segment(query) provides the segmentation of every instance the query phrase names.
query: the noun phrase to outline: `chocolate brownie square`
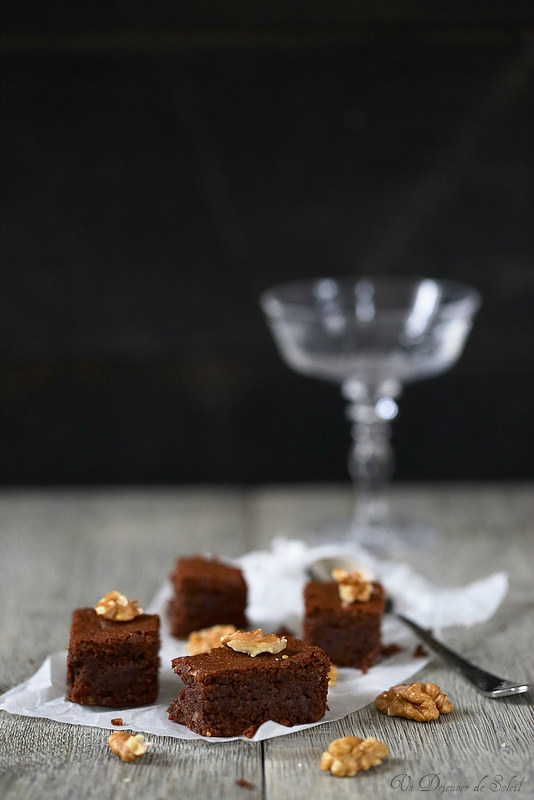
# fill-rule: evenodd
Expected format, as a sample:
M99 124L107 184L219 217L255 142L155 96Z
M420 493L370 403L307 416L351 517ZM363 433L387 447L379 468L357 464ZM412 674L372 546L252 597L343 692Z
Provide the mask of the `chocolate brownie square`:
M84 705L93 705L111 707L132 707L155 702L158 691L159 645L159 615L142 614L131 621L112 621L98 615L93 608L84 608L73 611L67 662L67 700Z
M172 661L173 669L183 682L181 694L168 708L170 720L183 724L203 736L226 737L244 735L250 738L264 721L271 720L287 726L315 722L322 718L325 712L330 660L320 648L308 645L297 639L288 637L286 648L277 654L261 653L253 657L225 646L214 649L209 653L177 658Z
M380 583L373 582L370 599L364 602L342 603L336 581L324 582L312 581L305 585L304 595L305 613L303 627L303 640L321 647L328 655L335 665L356 668L366 672L380 649L380 631L385 602L384 590Z
M241 569L225 564L214 558L210 559L200 556L178 558L171 578L174 586L175 594L168 603L167 610L171 633L175 637L184 638L194 631L220 624L232 624L237 628L246 628L248 624L245 613L247 601L247 588Z

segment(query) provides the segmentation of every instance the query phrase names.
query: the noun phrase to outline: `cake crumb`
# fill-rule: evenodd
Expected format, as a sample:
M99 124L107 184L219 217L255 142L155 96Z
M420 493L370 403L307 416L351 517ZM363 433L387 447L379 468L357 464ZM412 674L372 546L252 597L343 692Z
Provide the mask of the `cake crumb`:
M251 790L254 788L252 784L248 781L243 778L238 778L235 782L238 786Z
M121 726L125 723L123 723L123 719L120 717L116 718L111 719L111 724L115 726Z
M425 649L421 643L418 643L412 654L412 657L415 658L424 657L428 655L428 653Z
M276 631L276 635L281 638L284 637L290 636L291 637L295 637L295 633L291 630L285 626L283 626Z
M384 658L388 658L402 651L404 649L396 643L391 643L391 644L383 646L380 651L380 655Z

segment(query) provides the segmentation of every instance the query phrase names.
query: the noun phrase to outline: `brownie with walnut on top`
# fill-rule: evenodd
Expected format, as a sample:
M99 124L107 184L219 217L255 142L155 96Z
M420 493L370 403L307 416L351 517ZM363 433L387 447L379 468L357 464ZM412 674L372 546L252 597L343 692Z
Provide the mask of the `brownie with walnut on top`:
M178 638L186 638L191 632L221 624L232 624L237 628L246 628L248 625L245 612L247 603L247 587L242 571L215 558L208 558L198 555L177 559L171 579L174 587L174 594L167 605L167 612L171 634Z
M183 682L182 694L168 707L169 719L185 725L197 733L209 737L230 737L244 735L251 738L262 723L272 720L286 726L316 722L325 715L330 660L320 648L308 645L293 637L281 638L271 633L265 638L260 630L251 632L240 631L223 638L224 646L199 655L176 658L172 662L173 669ZM240 637L264 640L281 648L267 652L260 649L257 653L234 650L233 646Z
M114 599L108 603L110 608L118 597L121 604L125 599L131 612L121 619L125 606L116 606L115 612L119 609L118 619L116 613L110 611L112 618L107 618L104 611L97 612L94 608L81 608L73 611L67 660L67 700L78 704L119 708L138 706L155 702L158 694L159 646L159 616L155 614L144 614L139 608L117 592L111 592L95 607L102 610L105 606L104 601L114 594Z
M361 599L350 599L350 584L334 580L330 582L312 581L306 584L304 591L305 612L303 626L303 641L320 646L337 666L358 668L366 672L379 652L381 645L381 623L384 611L385 601L384 589L380 583L362 581L360 585L367 584L364 594L360 595ZM344 590L349 593L342 597Z

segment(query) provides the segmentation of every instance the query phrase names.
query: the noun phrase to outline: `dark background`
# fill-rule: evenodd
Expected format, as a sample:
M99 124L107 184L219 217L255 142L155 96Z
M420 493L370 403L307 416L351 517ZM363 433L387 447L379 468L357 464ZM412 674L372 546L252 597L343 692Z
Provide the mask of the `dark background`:
M534 124L532 79L534 43L532 3L428 3L203 3L188 9L174 3L4 3L2 42L2 213L0 317L0 483L8 485L143 482L212 482L248 484L261 481L345 480L349 432L337 388L293 374L279 359L257 304L260 291L281 280L325 274L426 274L472 282L483 294L483 303L461 362L448 374L407 387L394 428L398 480L481 480L533 478L534 291L532 193Z

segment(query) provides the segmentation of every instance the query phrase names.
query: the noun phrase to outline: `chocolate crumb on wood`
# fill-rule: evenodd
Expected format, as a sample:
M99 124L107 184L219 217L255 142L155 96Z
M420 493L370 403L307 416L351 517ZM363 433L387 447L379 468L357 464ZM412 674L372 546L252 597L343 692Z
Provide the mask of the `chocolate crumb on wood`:
M243 778L238 778L235 782L238 786L251 790L255 787L250 782Z

